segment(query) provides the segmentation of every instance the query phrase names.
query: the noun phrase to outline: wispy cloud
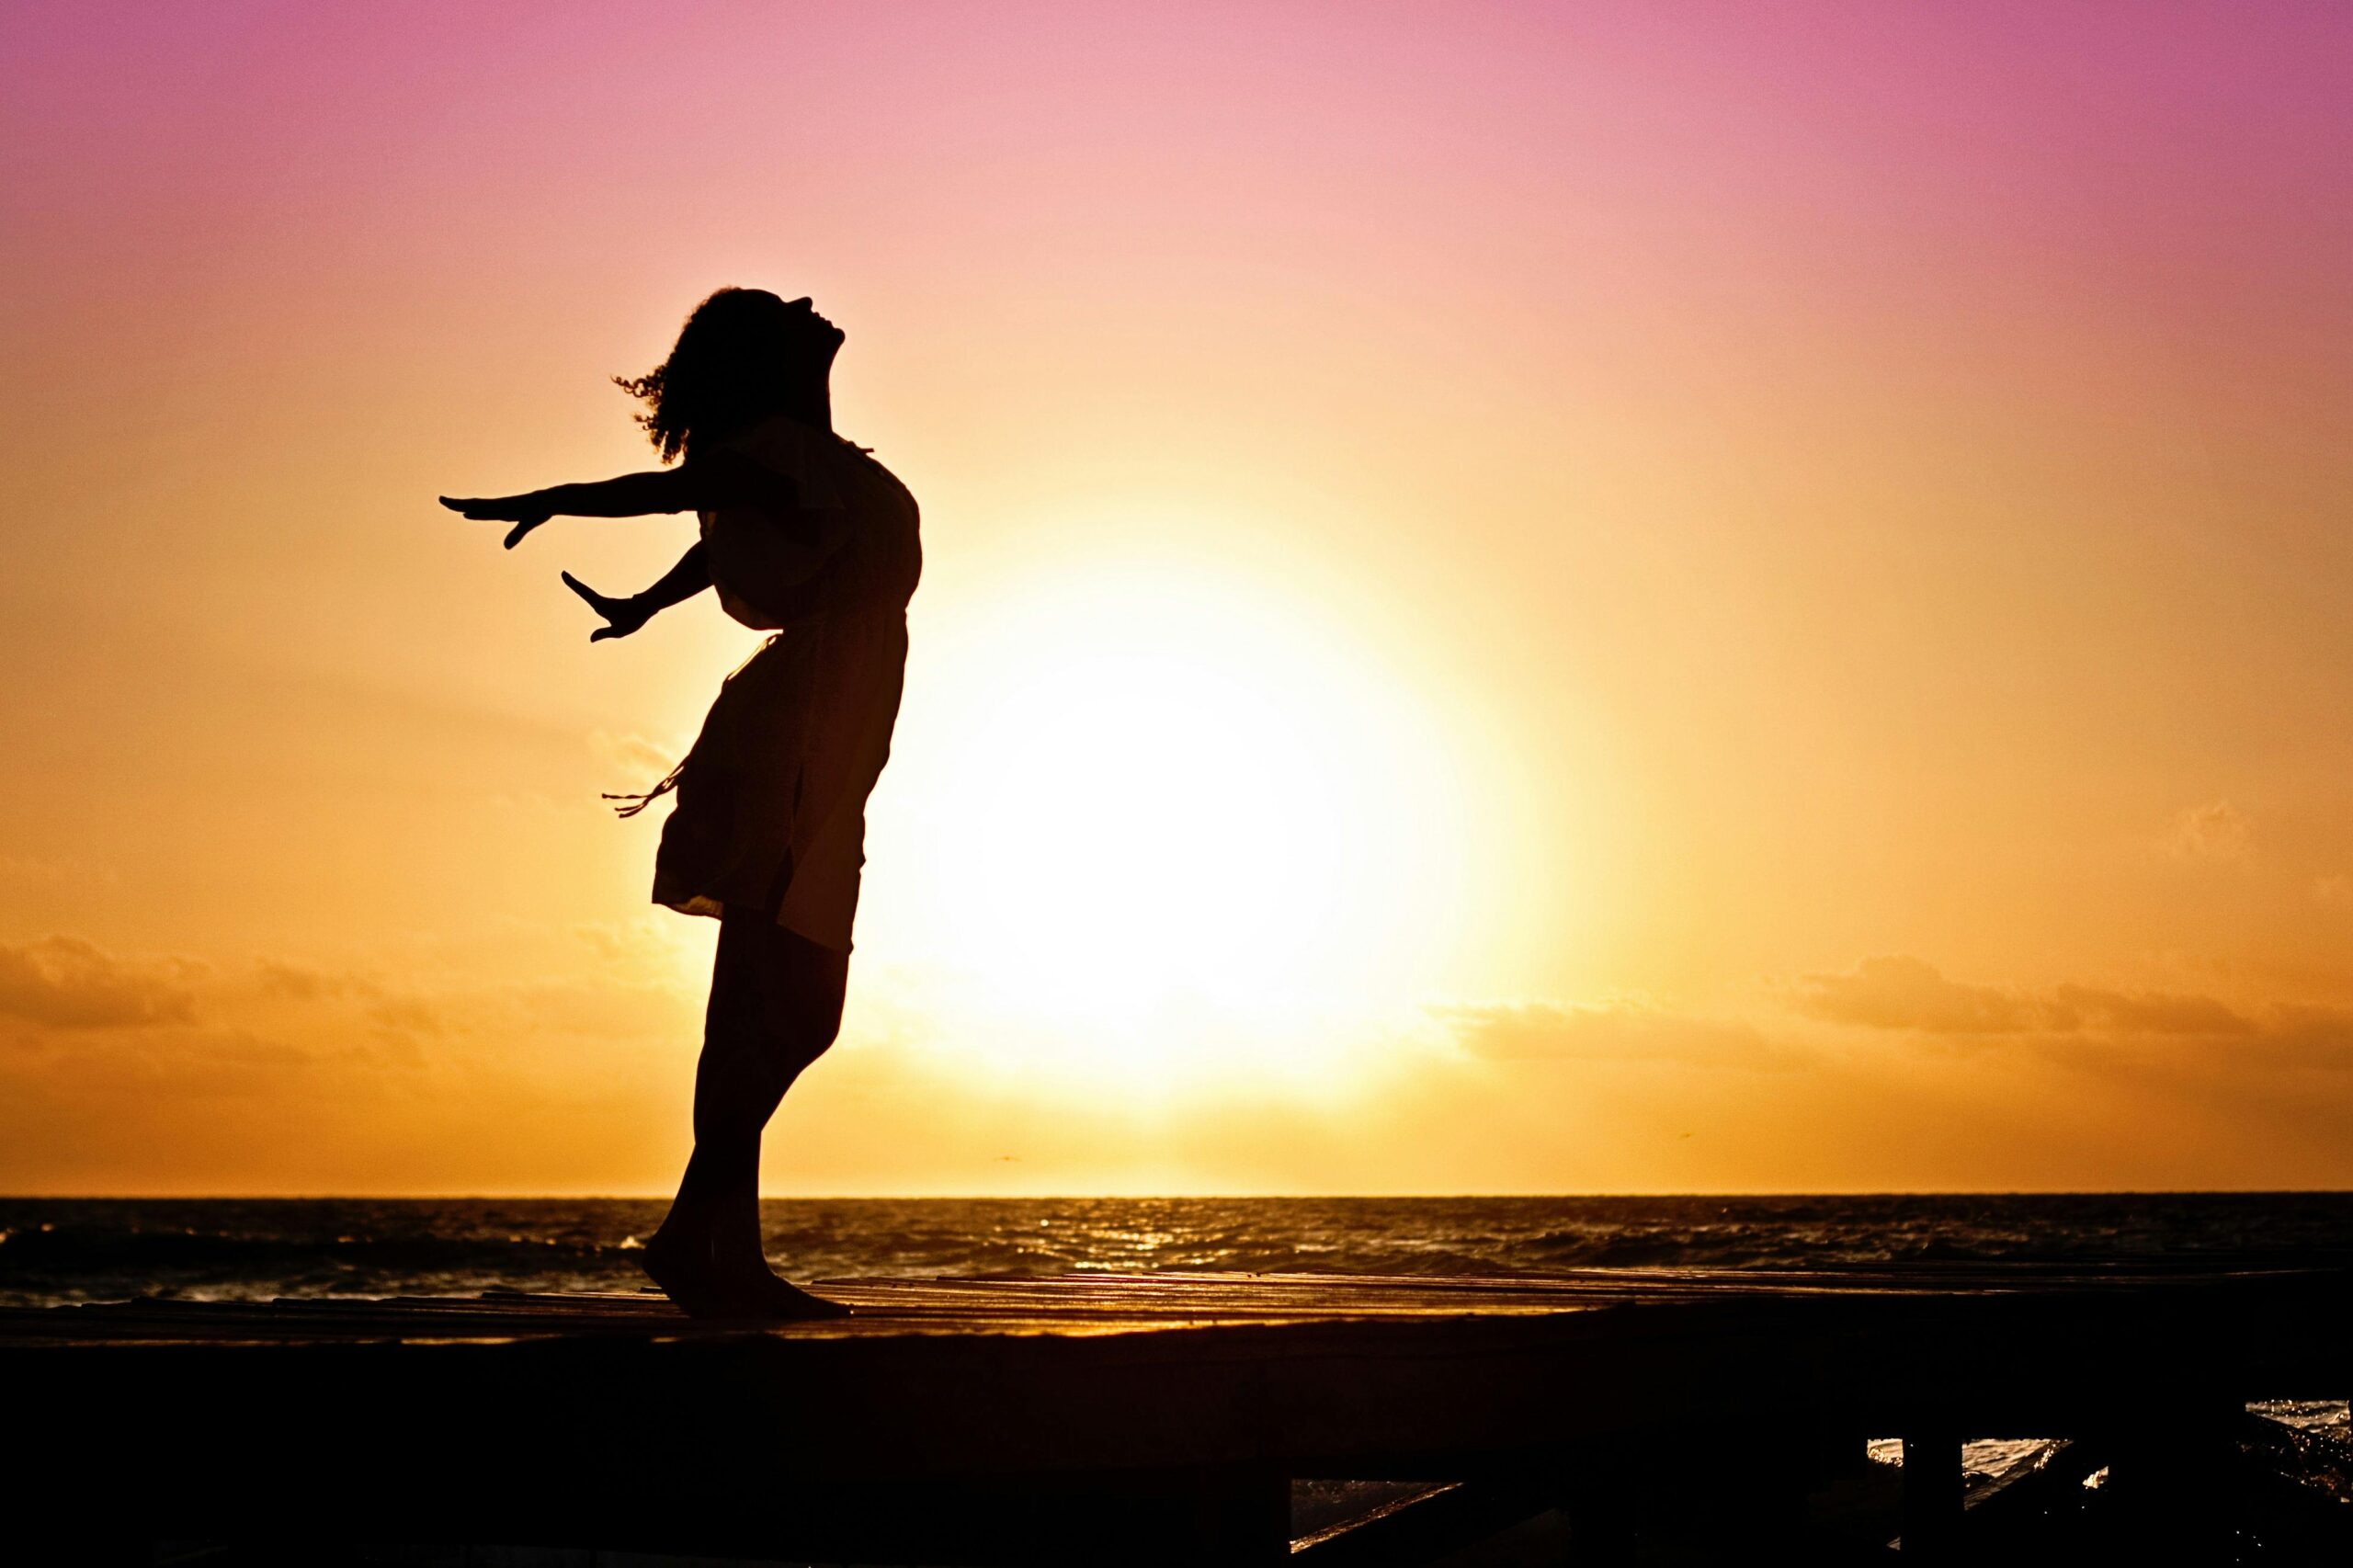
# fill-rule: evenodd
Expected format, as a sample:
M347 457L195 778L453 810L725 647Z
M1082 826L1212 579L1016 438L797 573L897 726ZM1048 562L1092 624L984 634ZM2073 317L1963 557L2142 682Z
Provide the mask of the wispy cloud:
M1866 958L1851 974L1805 974L1791 988L1791 1006L1797 1011L1820 1020L1874 1028L1958 1034L2004 1034L2024 1032L2041 1023L2041 1009L2031 1000L1996 987L1954 983L1924 960L1905 956Z
M588 745L598 759L633 776L642 776L650 781L665 777L683 756L684 748L663 744L634 733L615 733L597 729L587 735Z
M0 1014L58 1028L103 1028L189 1022L195 1016L195 996L190 983L199 967L183 960L136 960L115 955L85 939L62 934L16 945L0 944Z
M1792 1009L1823 1021L1871 1028L1950 1035L1987 1036L2089 1032L2128 1035L2228 1036L2256 1033L2256 1022L2218 999L2203 995L2160 992L2128 993L2069 983L2045 987L2005 987L1954 981L1924 960L1907 955L1868 958L1848 973L1811 973L1798 978L1787 994Z
M381 984L367 976L266 957L255 962L264 994L301 1003L350 997L375 997L383 994Z
M1431 1010L1474 1056L1499 1061L1565 1060L1671 1062L1768 1069L1788 1065L1790 1056L1748 1024L1688 1017L1633 1003L1597 1005L1515 1003L1438 1006Z
M2254 851L2255 845L2251 819L2225 799L2183 808L2177 814L2161 841L2161 848L2177 858L2227 861L2245 860Z
M2328 1007L2289 1006L2276 1009L2269 1028L2262 1037L2264 1043L2279 1048L2286 1054L2290 1064L2337 1070L2353 1070L2353 1010Z
M1857 1028L1945 1037L2034 1037L2122 1047L2154 1048L2169 1043L2201 1043L2228 1048L2234 1058L2275 1066L2353 1067L2353 1011L2288 1002L2247 1009L2199 994L2120 991L2070 983L2040 987L2001 987L1952 981L1920 959L1900 956L1868 959L1847 974L1806 974L1786 989L1790 1007L1814 1019Z
M2213 997L2169 993L2124 994L2068 983L2052 988L2044 1007L2052 1025L2063 1029L2096 1028L2117 1033L2142 1035L2232 1036L2256 1033L2256 1022Z

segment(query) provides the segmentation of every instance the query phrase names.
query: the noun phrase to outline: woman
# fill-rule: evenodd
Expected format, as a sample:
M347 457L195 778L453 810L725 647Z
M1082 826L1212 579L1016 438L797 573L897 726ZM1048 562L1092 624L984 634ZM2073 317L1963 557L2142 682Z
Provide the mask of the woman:
M710 587L733 619L776 635L724 684L688 757L647 796L625 797L624 816L675 790L657 856L653 899L721 923L694 1102L695 1147L670 1212L643 1252L643 1268L688 1313L710 1316L821 1316L846 1311L778 1278L764 1257L756 1206L761 1132L791 1083L835 1039L840 1021L863 852L864 804L887 758L906 657L905 608L920 574L917 506L882 465L833 433L828 377L844 335L809 301L731 287L696 308L665 364L620 385L647 404L639 417L669 469L505 497L442 500L469 518L512 521L508 549L553 515L613 517L693 510L701 538L651 589L625 599L601 596L565 573L563 581L606 621L591 641L630 635L658 612Z

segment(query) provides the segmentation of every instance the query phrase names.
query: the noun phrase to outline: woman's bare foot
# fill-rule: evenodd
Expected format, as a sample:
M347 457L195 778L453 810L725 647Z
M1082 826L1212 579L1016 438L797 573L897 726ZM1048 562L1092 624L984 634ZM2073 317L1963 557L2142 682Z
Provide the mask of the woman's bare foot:
M809 1320L851 1316L851 1308L808 1293L771 1272L763 1261L757 1266L729 1274L724 1289L735 1314L782 1320Z
M732 1317L748 1315L733 1297L738 1293L726 1290L707 1245L699 1248L656 1233L639 1253L639 1267L677 1307L692 1317Z

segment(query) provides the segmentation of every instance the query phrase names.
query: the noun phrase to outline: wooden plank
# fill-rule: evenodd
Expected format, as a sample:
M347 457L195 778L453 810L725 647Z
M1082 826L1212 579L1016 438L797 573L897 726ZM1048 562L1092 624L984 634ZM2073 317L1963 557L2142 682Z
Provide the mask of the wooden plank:
M1961 1437L1955 1426L1939 1424L1903 1434L1903 1490L1901 1549L1905 1562L1949 1562L1959 1557L1965 1490Z
M1430 1281L1399 1278L1172 1276L828 1282L859 1315L818 1324L696 1324L655 1298L627 1294L212 1303L148 1301L0 1314L0 1377L48 1440L12 1477L23 1495L89 1489L89 1454L108 1455L104 1506L228 1528L257 1508L324 1529L401 1498L405 1516L436 1538L686 1546L677 1520L697 1520L693 1543L718 1551L775 1542L779 1517L810 1551L893 1537L909 1554L949 1540L1006 1542L1062 1506L1119 1530L1122 1499L1180 1511L1245 1555L1266 1550L1273 1483L1294 1474L1500 1482L1646 1434L1799 1429L1825 1435L2081 1431L2150 1393L2153 1368L2223 1398L2337 1392L2353 1290L2343 1274L2065 1278L2045 1271L2011 1289L1967 1272L1940 1292L1917 1271L1709 1280L1693 1274ZM1122 1557L1097 1537L1067 1542L1072 1559ZM921 1518L885 1517L913 1491L938 1503Z
M2097 1439L2076 1437L2048 1442L1988 1483L1971 1490L1961 1528L1963 1549L1970 1561L2007 1562L2029 1556L2035 1544L2049 1536L2053 1520L2064 1520L2083 1506L2084 1481L2109 1463L2107 1449Z
M2130 1512L2154 1547L2159 1542L2182 1561L2228 1561L2231 1555L2236 1513L2237 1431L2245 1417L2245 1401L2211 1382L2207 1367L2153 1368L2149 1386L2110 1410L2103 1434L2110 1454L2110 1471L2104 1487L2106 1500Z
M1711 1416L1767 1398L1795 1419L1812 1410L1851 1431L1896 1429L1932 1399L1965 1399L1980 1429L2062 1430L2038 1422L2131 1387L2153 1358L2239 1358L2252 1392L2294 1392L2260 1384L2302 1375L2333 1337L2309 1310L2303 1333L2248 1334L2250 1322L2293 1324L2276 1296L2182 1300L2170 1292L1986 1298L1735 1295L1534 1312L1456 1311L1451 1291L1398 1301L1386 1312L1329 1301L1354 1289L1320 1278L1285 1301L1218 1305L1216 1280L1143 1287L1088 1278L1078 1290L1054 1281L874 1287L870 1312L843 1323L752 1328L693 1324L657 1301L536 1298L242 1306L155 1303L14 1316L4 1327L6 1345L239 1345L262 1355L275 1346L379 1341L418 1347L508 1345L611 1361L624 1351L589 1352L596 1344L629 1341L678 1360L681 1379L704 1363L777 1368L775 1385L791 1388L804 1367L844 1388L902 1389L917 1403L924 1376L964 1375L1048 1396L1097 1372L1142 1381L1176 1368L1230 1388L1255 1375L1320 1404L1356 1411L1347 1420L1283 1415L1286 1441L1338 1441L1345 1452L1403 1447L1393 1399L1420 1400L1441 1446L1484 1430L1498 1448L1579 1436L1650 1408L1662 1419ZM1927 1366L1910 1349L1927 1336L1956 1348ZM948 1311L941 1296L985 1301L993 1311ZM923 1340L972 1340L968 1351L920 1348Z
M1929 1301L1943 1322L1924 1325L1914 1312L1830 1312L1821 1304L1767 1300L1633 1312L1400 1316L1167 1326L1167 1320L1074 1313L944 1323L881 1314L846 1329L825 1324L756 1330L692 1324L662 1307L624 1302L627 1333L614 1330L612 1302L590 1315L541 1304L413 1303L377 1312L359 1303L202 1312L208 1329L192 1333L184 1314L153 1310L135 1321L81 1312L75 1333L40 1338L104 1345L108 1339L246 1346L378 1339L423 1348L505 1342L585 1355L595 1343L621 1340L660 1347L663 1355L776 1365L778 1386L790 1386L799 1365L837 1379L844 1390L908 1388L940 1369L969 1366L995 1381L1035 1375L1030 1393L1052 1395L1056 1381L1083 1381L1091 1369L1140 1381L1175 1368L1231 1386L1260 1369L1303 1398L1364 1404L1346 1447L1359 1455L1397 1418L1381 1401L1413 1396L1436 1418L1459 1410L1461 1432L1435 1428L1445 1443L1476 1427L1505 1448L1556 1434L1564 1441L1643 1409L1703 1416L1768 1396L1795 1416L1810 1409L1888 1430L1931 1396L1974 1399L1981 1421L1994 1421L2006 1404L2051 1415L2088 1394L2129 1386L2150 1345L2197 1346L2201 1324L2168 1304L2139 1324L2056 1301L1991 1325ZM1906 1365L1904 1347L1925 1327L1945 1327L1955 1344L1995 1327L1998 1354L1958 1351L1938 1368ZM1280 1425L1301 1441L1347 1424L1285 1415ZM969 1352L921 1350L915 1340L977 1340ZM2131 1355L2086 1359L2086 1346L2109 1352L2122 1343ZM1348 1379L1370 1380L1363 1400L1346 1393ZM2018 1340L2044 1339L2039 1352L2012 1354ZM1547 1414L1538 1388L1559 1394L1558 1409ZM2010 1418L2010 1430L2059 1430ZM1022 1339L1062 1342L1020 1351Z
M1435 1484L1291 1541L1289 1559L1295 1568L1408 1568L1479 1541L1556 1506L1555 1485L1530 1477Z

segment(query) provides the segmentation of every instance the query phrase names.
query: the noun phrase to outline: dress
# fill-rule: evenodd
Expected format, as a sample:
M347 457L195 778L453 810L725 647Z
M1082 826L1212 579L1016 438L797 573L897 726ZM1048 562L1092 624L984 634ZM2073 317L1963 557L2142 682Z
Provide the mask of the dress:
M905 610L921 572L917 505L884 466L841 438L779 415L723 445L796 482L804 543L773 513L749 506L699 514L703 537L721 604L737 621L776 634L724 683L688 757L645 801L675 790L677 801L664 827L652 892L654 903L712 917L730 905L768 910L782 926L829 948L848 951L863 858L864 804L886 761L903 686L907 642Z

